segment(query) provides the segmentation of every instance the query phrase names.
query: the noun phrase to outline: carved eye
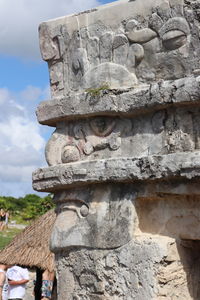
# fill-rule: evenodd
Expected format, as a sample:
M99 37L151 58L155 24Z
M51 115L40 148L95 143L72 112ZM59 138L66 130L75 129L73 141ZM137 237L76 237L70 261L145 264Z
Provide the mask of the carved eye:
M82 217L86 217L88 215L89 211L88 205L87 207L85 204L83 204L80 209L80 213Z
M187 38L183 31L177 30L172 30L174 31L170 31L164 34L162 38L163 44L164 47L169 50L174 50L179 48L185 44L187 40Z
M184 18L180 17L175 17L170 19L160 28L159 34L162 40L163 44L164 47L168 50L173 50L177 49L182 46L187 42L187 37L190 33L190 29L188 24L186 20Z
M103 117L99 117L94 119L90 122L90 124L91 128L97 136L101 136L101 137L109 135L113 130L116 122L113 120L109 118Z
M78 218L84 217L85 219L89 213L89 206L82 201L76 200L70 200L67 202L60 206L60 208L62 212L67 211L72 211L78 214L76 215L80 217Z

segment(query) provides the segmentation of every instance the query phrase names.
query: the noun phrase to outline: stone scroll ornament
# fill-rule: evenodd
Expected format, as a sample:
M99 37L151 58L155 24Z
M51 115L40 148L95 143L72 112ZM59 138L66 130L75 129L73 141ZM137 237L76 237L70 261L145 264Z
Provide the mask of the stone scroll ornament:
M37 170L33 173L33 186L34 190L53 193L56 205L57 217L51 237L51 249L56 255L58 287L58 300L102 300L199 299L200 291L198 271L200 266L200 108L200 2L196 0L129 0L122 0L78 14L60 18L42 23L39 28L41 53L49 68L52 100L41 102L37 110L38 122L56 128L47 144L45 153L48 166Z

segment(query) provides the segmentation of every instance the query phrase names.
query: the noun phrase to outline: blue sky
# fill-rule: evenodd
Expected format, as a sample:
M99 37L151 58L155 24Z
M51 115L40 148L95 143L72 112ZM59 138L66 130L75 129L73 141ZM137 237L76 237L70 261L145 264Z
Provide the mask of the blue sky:
M16 92L22 90L26 86L31 85L44 87L48 82L48 68L46 62L40 61L23 60L22 58L18 57L10 56L1 54L0 57L0 64L1 68L0 77L0 88L6 87Z
M0 109L0 195L20 197L28 193L33 193L31 177L32 171L39 167L46 166L44 155L44 148L47 141L54 129L44 126L38 125L35 115L35 110L39 102L50 98L49 91L49 77L47 64L41 60L39 49L38 33L37 29L40 22L53 18L81 11L107 3L114 1L106 0L1 0L0 1Z

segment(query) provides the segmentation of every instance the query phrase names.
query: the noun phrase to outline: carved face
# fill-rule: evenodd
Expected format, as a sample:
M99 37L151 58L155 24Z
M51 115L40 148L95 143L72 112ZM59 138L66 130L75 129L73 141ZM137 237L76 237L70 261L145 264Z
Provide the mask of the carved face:
M104 47L109 37L112 47L107 49L110 53L109 58L103 58L101 62L96 66L88 70L84 77L84 84L89 87L95 87L100 86L100 81L103 85L106 81L111 88L132 87L137 84L137 78L139 82L147 82L162 79L173 79L183 77L190 72L190 65L187 64L189 55L194 55L190 51L190 31L189 24L183 16L179 16L171 17L170 7L169 11L155 12L150 16L147 17L148 23L134 19L127 20L123 33L113 33L111 36L109 32L104 33L100 38L100 48ZM108 53L103 54L108 56Z
M113 187L115 186L97 186L97 187L81 189L74 192L64 192L56 195L55 198L59 203L59 211L52 234L51 243L51 247L54 252L66 249L73 247L107 248L106 249L119 247L131 240L133 234L135 217L134 210L134 192L128 191L127 186Z
M109 135L112 131L115 125L115 120L109 118L103 117L98 117L90 121L90 125L94 133L98 136L105 136Z
M120 148L122 138L125 134L131 130L132 126L131 120L127 119L119 119L115 117L110 117L102 116L100 117L92 118L88 120L83 120L79 122L63 123L53 134L46 147L46 159L49 165L54 165L64 163L68 163L75 162L81 160L87 160L87 157L93 155L93 158L97 159L97 151L98 153L98 158L100 158L104 155L110 156Z
M71 28L61 21L59 27L53 23L47 29L45 24L40 27L41 43L41 49L43 58L50 61L49 67L50 67L52 91L53 95L59 95L63 93L82 91L86 91L90 89L102 88L106 86L110 89L132 88L141 84L161 80L171 80L184 77L193 74L196 70L200 69L199 57L200 47L198 35L199 22L196 8L192 4L188 5L181 0L174 1L170 0L163 1L161 0L149 0L145 3L145 7L141 10L138 0L136 1L127 1L127 3L117 3L115 7L107 8L111 15L116 10L114 21L110 19L108 24L108 20L105 20L101 12L90 19L90 13L85 25L82 19L79 23L77 16L72 17L74 23ZM123 10L123 5L127 5L125 13ZM63 77L59 74L66 74ZM61 53L57 53L59 48Z

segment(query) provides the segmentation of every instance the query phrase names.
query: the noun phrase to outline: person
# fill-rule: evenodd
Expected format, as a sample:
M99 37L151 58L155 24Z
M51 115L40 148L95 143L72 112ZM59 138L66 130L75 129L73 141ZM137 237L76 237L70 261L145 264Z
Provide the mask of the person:
M0 300L7 300L8 289L8 285L7 280L6 272L9 266L8 266L4 264L0 264Z
M8 227L9 215L9 211L6 211L5 216L5 229L9 228Z
M35 282L34 291L33 293L35 297L35 300L56 300L57 298L57 283L54 271L51 272L47 270L42 270L38 268L36 268L36 278Z
M26 284L29 280L29 274L27 269L19 266L13 266L7 270L8 286L8 300L22 300L25 294Z
M2 231L4 229L5 225L6 218L6 214L3 208L2 210L1 208L0 213L0 231Z
M55 273L47 270L45 270L42 275L42 279L41 296L41 300L47 300L52 299L53 284L55 276Z

